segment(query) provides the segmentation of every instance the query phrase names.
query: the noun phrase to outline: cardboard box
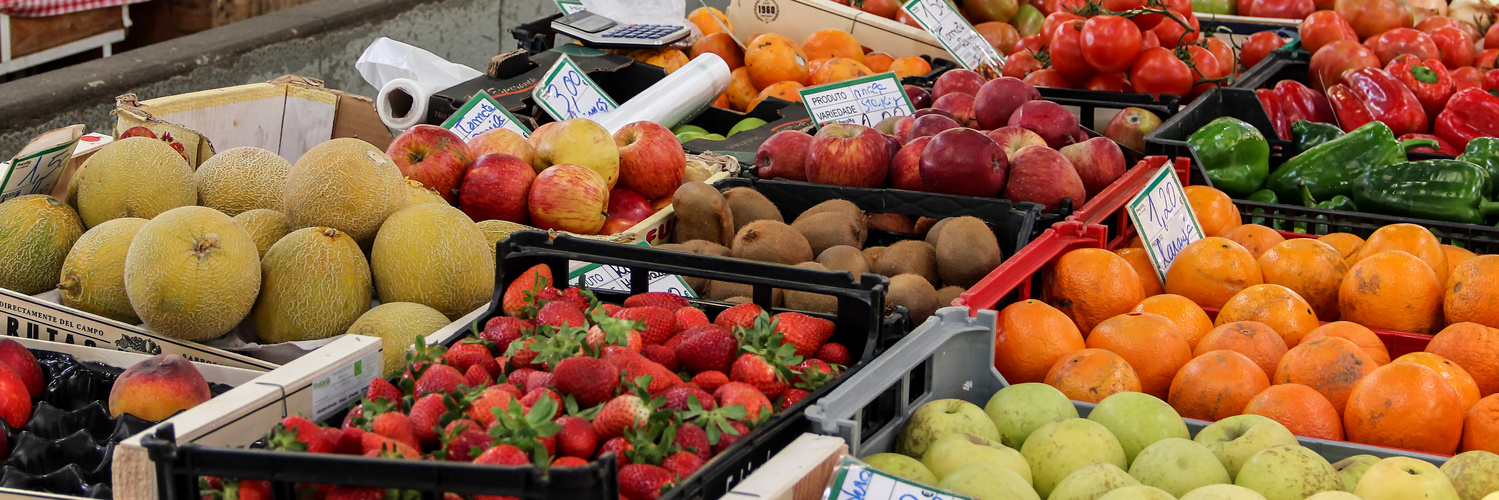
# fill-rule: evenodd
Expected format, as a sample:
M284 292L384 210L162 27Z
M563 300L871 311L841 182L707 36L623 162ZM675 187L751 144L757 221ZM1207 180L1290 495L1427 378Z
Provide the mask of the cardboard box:
M842 438L808 433L803 434L737 485L720 500L821 500L840 458L848 454L848 447Z
M817 30L833 28L849 32L863 45L896 57L924 55L951 59L949 52L930 34L923 29L917 28L827 0L731 0L725 14L739 39L746 42L761 33L777 33L799 42Z

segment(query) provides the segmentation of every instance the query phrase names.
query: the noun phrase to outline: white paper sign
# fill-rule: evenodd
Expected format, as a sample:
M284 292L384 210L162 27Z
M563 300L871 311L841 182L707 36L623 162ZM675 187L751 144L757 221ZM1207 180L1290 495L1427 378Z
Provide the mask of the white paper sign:
M7 164L0 164L0 202L23 195L51 193L72 155L82 133L82 125L76 125L46 132L33 140Z
M1161 281L1165 281L1166 274L1177 255L1188 245L1205 237L1199 222L1187 199L1182 186L1172 165L1168 163L1155 173L1145 188L1128 203L1127 209L1150 259Z
M626 267L600 264L587 264L569 271L568 281L572 283L578 283L590 289L624 292L631 291L631 271ZM697 298L694 290L683 281L679 275L651 272L649 278L649 292L664 292L690 298ZM646 241L634 243L639 246L651 246Z
M312 383L314 419L320 421L336 413L361 397L373 379L381 375L382 365L382 352L374 351L360 359L338 368ZM393 346L386 346L382 348L397 348Z
M562 54L557 62L544 76L533 92L533 99L558 121L584 117L590 117L609 112L619 106L599 88L567 55Z
M560 11L565 15L570 15L580 11L584 10L584 7L580 1L568 0L556 0L555 2Z
M502 128L511 130L519 134L523 137L529 137L529 131L522 125L508 111L501 107L489 96L481 91L441 125L468 141L487 131Z
M827 496L828 500L961 500L966 498L936 491L874 469L860 462L846 461L846 466L841 468L830 484L830 490Z
M929 32L951 53L964 68L977 71L984 66L990 66L996 74L1004 63L1004 57L993 48L952 5L943 0L911 0L902 4L902 9L918 22L923 28Z
M914 110L897 76L892 71L851 80L798 90L804 104L818 125L832 122L863 125L870 127L889 117L914 115Z

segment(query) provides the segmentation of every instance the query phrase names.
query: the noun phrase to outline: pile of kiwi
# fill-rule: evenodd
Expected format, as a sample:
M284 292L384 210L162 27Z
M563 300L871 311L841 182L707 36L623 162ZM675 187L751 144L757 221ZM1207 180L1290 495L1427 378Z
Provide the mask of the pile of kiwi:
M1001 263L1003 258L997 239L987 224L978 218L966 216L939 220L923 217L916 219L900 214L867 214L848 200L834 199L815 205L787 224L779 207L753 188L737 187L722 193L712 186L701 182L686 182L674 193L673 204L677 219L672 242L660 248L710 255L733 257L821 270L846 271L858 275L871 272L891 278L885 306L888 312L898 306L905 306L917 325L982 279ZM777 289L773 295L773 304L787 308L818 312L836 312L836 298L826 295ZM730 302L750 301L750 285L683 277L701 297ZM864 247L870 230L916 235L889 245Z

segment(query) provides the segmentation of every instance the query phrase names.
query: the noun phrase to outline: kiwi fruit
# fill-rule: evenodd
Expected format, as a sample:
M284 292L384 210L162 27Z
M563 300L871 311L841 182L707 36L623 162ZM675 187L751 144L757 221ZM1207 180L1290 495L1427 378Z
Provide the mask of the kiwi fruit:
M943 284L964 287L971 287L995 269L1002 262L1002 254L996 238L988 226L981 220L974 217L966 216L946 219L942 228L942 235L935 247L937 267Z
M924 235L928 234L933 226L936 224L937 220L929 217L921 217L916 220L914 227L914 233Z
M741 283L726 281L711 281L708 286L708 293L707 297L711 300L727 301L734 297L752 297L754 291L752 285ZM778 307L782 305L784 301L784 292L780 289L773 289L772 294L772 306Z
M846 200L840 199L833 199L817 204L800 214L796 219L799 219L826 212L836 212L848 214L850 218L858 220L862 222L865 216L862 210L856 205Z
M722 194L710 185L699 182L685 182L675 191L672 200L677 219L674 234L674 241L683 242L699 239L727 246L732 242L735 234L732 213L730 207Z
M686 252L703 255L723 257L732 257L728 248L706 240L692 240L682 243L671 243L659 245L656 248ZM705 278L686 276L681 276L684 282L689 286L699 295L706 295L709 281Z
M725 302L736 304L748 303L753 301L750 297L740 296L735 296L722 300Z
M816 262L829 270L851 272L856 278L870 271L869 263L864 254L857 247L844 245L830 247L818 254Z
M937 245L940 233L951 218L947 218L936 222L925 235L925 241L934 247Z
M952 301L956 299L962 294L966 292L966 288L955 286L947 286L937 291L937 299L940 307L946 307L952 304Z
M810 245L814 255L819 255L828 248L842 245L856 247L862 247L866 233L861 222L849 217L846 213L830 212L825 212L798 218L791 226L802 234Z
M875 214L867 216L867 227L870 229L900 233L913 233L915 230L914 221L908 216L900 214Z
M879 258L888 247L882 246L878 246L874 247L867 247L862 251L867 263L872 271Z
M907 308L914 325L920 325L938 309L939 305L937 291L929 281L918 275L912 274L901 274L891 277L889 289L886 299L886 310L892 310L896 306L903 306Z
M784 218L777 207L760 193L752 188L744 187L738 187L729 190L723 194L729 205L733 218L735 234L746 225L757 220L772 220L778 222L784 222Z
M872 270L876 273L889 277L893 277L901 274L915 274L924 278L930 283L938 282L940 278L937 267L935 250L931 245L919 240L904 240L896 243L887 248L872 265Z
M787 308L808 311L833 313L837 312L837 298L829 295L791 290L784 290L784 306ZM816 262L805 262L797 265L797 267L825 271L829 269Z
M760 220L748 224L735 235L731 247L733 257L780 264L790 265L813 260L812 249L806 238L794 228L782 222Z

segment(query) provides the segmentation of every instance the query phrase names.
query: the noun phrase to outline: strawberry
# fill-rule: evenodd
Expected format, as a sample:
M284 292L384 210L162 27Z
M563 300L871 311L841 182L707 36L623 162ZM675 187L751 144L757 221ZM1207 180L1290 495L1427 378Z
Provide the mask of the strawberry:
M551 373L543 371L535 371L530 373L522 387L519 389L528 394L538 389L549 388L554 387L555 376Z
M631 463L624 453L632 449L632 445L623 437L614 437L604 442L598 449L597 454L594 458L599 458L609 453L615 453L616 467L623 467Z
M251 500L269 500L274 498L270 481L264 480L239 479L237 482L237 492L232 496L226 494L224 499Z
M842 344L830 342L825 344L817 350L815 357L832 365L848 366L851 361L850 354L847 348Z
M818 359L808 359L791 368L794 375L792 381L794 387L807 391L814 391L838 376L840 372L839 367L831 366L827 363Z
M532 320L508 316L501 316L490 319L486 324L485 329L480 333L479 338L494 343L490 351L495 354L503 354L508 350L511 343L520 338L529 330L535 330L536 323Z
M507 444L500 444L492 447L486 450L472 461L474 464L485 465L528 465L532 463L527 454L515 446Z
M699 404L706 409L710 410L716 407L716 401L710 393L691 385L681 384L668 389L661 395L665 400L663 407L679 412L684 412L688 410L689 406L688 402L690 398L696 398Z
M502 384L496 384L495 387L502 391L510 393L516 399L523 397L524 393L516 386L509 383Z
M386 379L377 377L371 381L367 389L365 397L372 401L377 401L384 400L394 405L396 410L400 410L400 406L403 396L402 392Z
M393 454L401 458L416 459L421 457L420 450L405 443L370 432L361 434L361 448L364 456L381 456L387 453Z
M362 445L362 436L366 431L358 427L349 426L341 429L336 453L342 454L359 455L363 454Z
M556 410L553 415L549 416L550 420L560 415L563 409L563 400L558 394L550 389L544 387L540 387L533 390L520 400L521 404L526 408L532 408L542 398L549 398L553 400L556 406Z
M567 302L576 306L581 310L586 311L590 309L592 304L595 300L590 293L584 294L585 290L575 287L572 287L561 290L561 297L559 300Z
M581 407L592 407L610 400L615 396L619 381L619 369L605 361L597 358L579 357L565 359L558 363L553 373L553 381L560 394L573 396Z
M496 420L488 427L488 433L495 445L510 445L523 452L528 453L534 463L548 463L551 457L555 456L556 436L563 426L553 421L559 406L552 398L542 397L530 408L524 409L519 405L513 405L504 412L496 414Z
M783 341L795 346L795 352L797 356L807 357L813 355L833 335L835 326L833 322L825 319L794 312L783 312L773 316L776 326L776 331L781 333Z
M691 423L683 423L678 427L675 442L679 449L693 453L701 460L705 462L711 458L713 454L707 433L698 425Z
M563 456L556 459L551 463L551 467L555 468L562 467L579 467L586 466L589 464L588 460L582 458L571 456Z
M378 415L371 420L369 430L374 433L406 444L414 448L419 448L420 444L414 432L414 428L408 416L397 412L386 412Z
M518 389L524 387L531 374L537 372L538 370L531 368L519 368L519 369L512 371L508 376L507 380L508 384L517 388ZM525 394L522 390L520 394Z
M384 500L386 493L384 489L338 485L333 485L328 491L328 493L324 500Z
M662 461L661 467L671 472L679 480L685 479L701 467L704 461L694 453L686 451L679 451L669 456Z
M716 325L703 325L693 329L683 334L691 337L676 346L675 354L679 363L693 374L711 370L727 373L738 352L738 343L728 331Z
M500 372L500 368L495 361L491 352L481 341L466 340L456 344L443 354L444 363L466 374L471 366L480 366L491 378Z
M630 320L644 325L644 330L641 331L642 340L647 345L664 343L678 332L675 314L668 309L657 307L634 307L622 309L610 316L616 318Z
M673 473L661 467L653 465L632 463L619 469L618 474L618 481L621 494L628 500L653 500L657 498L665 491L676 484Z
M655 395L673 386L683 383L679 376L659 364L642 357L630 358L618 365L626 380L636 380L643 376L650 376L650 381L646 390L651 394Z
M642 424L646 421L652 411L648 403L635 394L624 394L613 399L605 404L593 422L594 428L597 435L606 439L622 436L626 429Z
M317 424L303 417L297 416L283 418L280 424L298 442L302 443L304 447L303 451L314 453L333 453L337 447L337 443L328 439L322 432Z
M482 387L490 385L492 381L488 372L481 366L477 365L473 365L468 368L464 374L465 381L464 385L471 387Z
M752 385L758 389L768 398L774 398L787 388L792 374L790 367L800 363L803 359L794 353L798 346L783 342L781 335L777 330L779 321L762 314L755 319L754 327L737 329L742 344L741 349L744 353L736 359L729 374L731 380Z
M783 411L788 409L810 394L808 391L796 388L789 388L777 398L776 407Z
M541 307L535 319L539 325L546 325L556 327L568 325L576 327L584 327L588 325L583 309L570 302L560 300L551 302Z
M701 310L694 307L683 307L675 310L674 314L679 331L685 331L693 327L708 324L710 323L705 313Z
M548 287L553 281L551 270L546 264L539 264L525 271L508 285L502 297L502 309L507 316L519 316L523 307L529 304L534 304L535 295L538 290Z
M715 455L720 454L749 433L749 429L744 423L737 421L732 421L728 424L736 431L732 433L726 432L721 435L719 441L713 445L713 452Z
M730 381L729 377L723 372L719 371L706 371L696 374L690 381L700 387L704 392L713 393L720 387Z
M494 408L504 411L517 401L516 396L506 390L504 386L492 386L484 388L479 396L471 405L466 415L486 429L496 418L493 413Z
M408 415L413 428L413 432L419 442L426 446L435 446L438 440L438 429L442 424L442 417L450 411L442 394L428 394L418 398L413 405Z
M751 385L767 397L773 397L778 395L788 387L786 379L778 371L778 367L761 355L752 353L745 353L736 360L729 375L732 381Z
M626 298L623 304L625 308L642 307L660 307L670 311L674 311L690 305L686 298L673 294L665 292L647 292Z
M597 436L591 423L584 418L573 416L564 416L555 421L563 426L557 435L557 447L560 455L585 459L593 457L597 446Z
M596 324L587 331L586 342L594 348L600 349L606 346L606 344L624 346L635 352L639 352L643 346L643 341L640 332L631 330L622 332L623 338L619 338L607 332Z
M446 460L453 461L470 461L490 447L492 439L482 426L473 420L459 419L450 423L444 430L442 442L442 448Z
M751 385L739 382L729 382L718 388L714 394L720 407L725 407L735 405L743 406L746 412L746 417L751 421L759 421L763 409L767 413L774 411L767 396Z
M675 372L681 367L676 358L674 349L661 345L646 344L642 349L641 353L645 358L662 365L668 370Z
M737 328L748 328L753 326L756 318L765 313L764 309L753 303L743 303L731 307L718 314L713 323L723 329L737 334Z
M429 394L445 394L457 391L458 387L467 383L467 380L462 372L451 366L440 364L433 364L420 376L415 385L414 396L420 398Z

